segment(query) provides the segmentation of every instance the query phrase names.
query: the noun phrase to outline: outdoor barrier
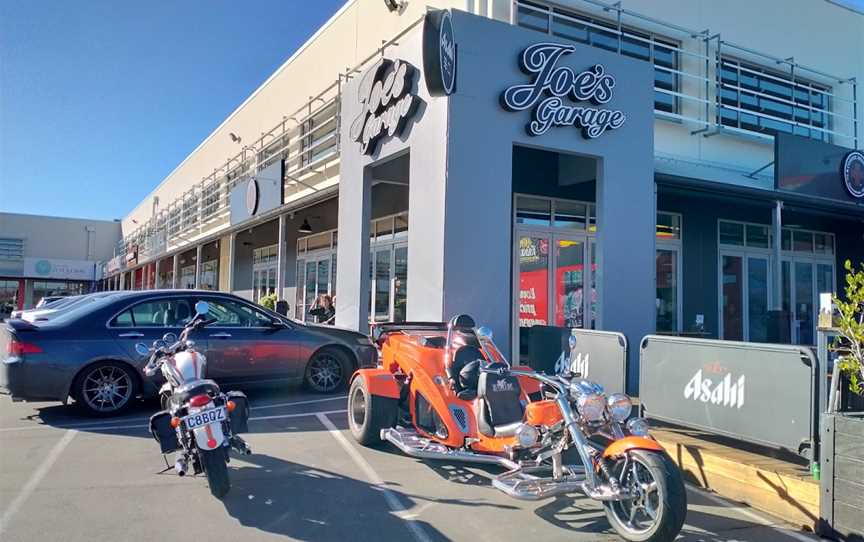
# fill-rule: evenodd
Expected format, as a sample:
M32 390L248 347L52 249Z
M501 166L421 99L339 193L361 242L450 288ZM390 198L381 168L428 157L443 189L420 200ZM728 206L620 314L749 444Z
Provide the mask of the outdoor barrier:
M606 393L624 393L626 384L627 341L625 336L620 332L600 331L551 326L534 326L530 328L529 345L529 364L534 370L548 374L562 373L566 368L575 369L582 377L596 382L603 386ZM571 336L576 340L572 350L569 345Z
M703 430L770 447L790 450L813 460L817 458L815 448L818 444L818 360L808 348L797 346L738 342L650 335L642 340L640 352L640 401L646 417Z
M622 333L616 332L579 329L571 329L571 335L575 340L566 361L573 371L581 374L583 378L599 383L604 389L607 394L625 392L626 384L627 353L628 347L626 338ZM559 365L559 369L565 368Z

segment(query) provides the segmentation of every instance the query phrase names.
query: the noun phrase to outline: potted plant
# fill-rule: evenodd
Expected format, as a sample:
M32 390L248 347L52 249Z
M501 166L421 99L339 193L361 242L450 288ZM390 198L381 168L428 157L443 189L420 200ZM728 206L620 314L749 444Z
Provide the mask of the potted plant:
M275 310L277 299L277 295L274 293L268 295L262 296L259 300L259 304L264 307L272 311L276 311Z
M838 390L843 400L829 406L821 421L821 477L820 528L822 534L846 541L861 541L864 530L864 265L856 269L848 259L845 263L846 276L845 297L836 299L837 315L834 321L834 332L837 336L832 348L836 361L832 378L840 380Z

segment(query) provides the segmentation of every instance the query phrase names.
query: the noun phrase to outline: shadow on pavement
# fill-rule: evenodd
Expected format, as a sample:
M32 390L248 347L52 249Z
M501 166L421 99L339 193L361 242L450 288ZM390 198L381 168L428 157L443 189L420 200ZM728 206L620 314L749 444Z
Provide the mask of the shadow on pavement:
M367 483L329 471L307 466L261 454L254 454L242 460L252 466L231 464L232 490L223 501L226 511L243 525L298 540L321 541L328 540L406 540L412 537L405 520L394 514L380 489ZM430 540L448 540L443 534L426 522L414 519ZM391 488L392 492L405 509L409 510L417 504L412 498Z

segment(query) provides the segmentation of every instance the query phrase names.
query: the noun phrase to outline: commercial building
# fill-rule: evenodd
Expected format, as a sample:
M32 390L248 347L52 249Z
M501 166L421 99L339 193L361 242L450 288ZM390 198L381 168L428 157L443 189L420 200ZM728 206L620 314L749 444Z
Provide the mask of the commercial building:
M864 14L824 0L744 2L630 0L611 5L596 1L462 0L400 1L350 0L123 220L123 240L106 270L105 288L201 287L231 291L255 300L274 291L300 320L320 293L336 296L336 324L364 330L370 321L443 319L464 311L493 328L499 344L515 358L525 353L531 326L550 325L617 330L629 338L632 369L639 339L648 332L683 333L724 339L814 344L818 293L842 289L842 261L864 262L864 156L857 152L864 115L857 82L864 77Z
M102 263L112 256L118 242L122 238L120 222L43 216L9 213L0 213L0 317L13 310L33 307L42 297L50 295L68 295L86 293L96 288L102 278Z

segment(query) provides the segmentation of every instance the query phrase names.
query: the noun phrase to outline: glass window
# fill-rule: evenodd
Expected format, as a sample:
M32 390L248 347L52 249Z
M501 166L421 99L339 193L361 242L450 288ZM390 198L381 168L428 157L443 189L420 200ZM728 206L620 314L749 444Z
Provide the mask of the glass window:
M761 248L770 248L770 226L750 225L746 225L746 242L747 246Z
M678 45L674 41L630 28L623 28L620 37L615 22L585 15L572 11L523 0L517 0L516 25L573 41L616 52L620 49L622 54L655 63L655 110L673 113L679 113L679 99L669 92L679 92L680 82L677 72L679 65Z
M784 229L782 232L782 242L781 249L787 251L791 250L791 231Z
M546 199L517 196L517 204L516 223L523 224L541 226L550 226L551 222L551 201Z
M813 252L813 232L793 231L793 250L797 252Z
M680 239L681 235L681 219L680 215L668 213L657 213L656 236L658 240L673 240Z
M112 321L111 325L117 327L181 327L186 324L194 313L191 309L188 301L184 299L157 299L140 303L119 315Z
M272 323L272 318L267 315L244 304L232 300L224 299L205 299L209 306L208 318L217 320L210 327L269 327Z
M825 132L829 105L826 93L831 89L801 80L800 76L766 69L760 66L724 57L721 66L719 122L727 126L773 135L778 132L790 133L821 140L828 139Z
M758 342L764 342L768 340L768 258L748 258L748 299L749 321L749 341Z
M398 240L398 238L407 237L408 225L408 217L407 213L403 213L394 217L395 227L395 236Z
M386 321L390 319L390 312L389 308L390 300L390 248L375 252L375 321Z
M393 221L392 217L378 220L375 223L375 238L380 241L388 240L392 239L393 227Z
M740 246L744 246L744 225L739 223L720 221L719 226L720 240L720 244Z
M328 231L324 233L318 234L307 238L307 250L312 251L318 249L326 248L330 248L330 244L331 235Z
M723 339L730 340L743 340L743 262L741 257L724 255L722 259L722 309Z
M678 331L678 281L677 252L673 250L659 249L656 254L656 330L663 332L673 332Z
M585 230L587 218L586 213L587 209L586 204L561 200L555 202L555 208L554 223L555 227L562 228L580 230Z
M815 249L816 253L821 254L833 254L833 235L829 234L819 233L814 234L815 240Z

